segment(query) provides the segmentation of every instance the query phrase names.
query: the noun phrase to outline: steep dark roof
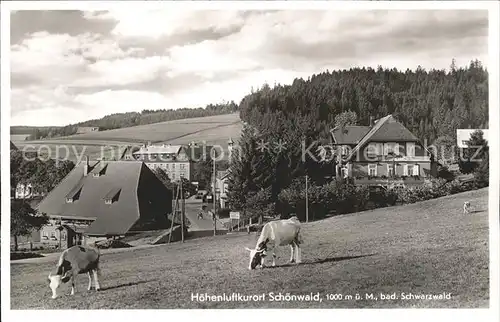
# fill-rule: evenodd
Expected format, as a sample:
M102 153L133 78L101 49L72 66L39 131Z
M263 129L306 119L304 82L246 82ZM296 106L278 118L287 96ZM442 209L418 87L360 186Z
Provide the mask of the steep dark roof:
M367 134L371 127L365 126L353 126L349 125L342 128L336 127L331 132L333 137L336 144L356 144Z
M10 150L18 150L17 146L11 141L10 142Z
M45 213L50 216L69 218L84 218L95 219L86 232L90 234L124 234L141 218L138 194L138 187L140 179L149 169L144 163L136 161L108 161L105 174L96 177L92 174L101 170L99 162L89 162L91 168L87 176L84 176L84 170L85 162L81 162L62 180L60 184L49 193L37 207L38 211ZM162 184L153 186L156 190L164 188L165 195L170 195L170 191ZM74 196L79 192L78 196L74 197L73 202L66 202L66 197ZM111 204L104 202L111 194L113 199Z
M356 146L351 152L347 159L349 159L357 153L357 151L370 142L376 141L380 142L401 141L413 142L417 142L420 140L415 136L405 127L400 123L391 115L388 115L376 121L374 125L368 132L359 142Z
M381 141L385 142L390 141L396 141L417 142L420 140L404 126L391 116L387 119L377 131L372 134L370 141Z

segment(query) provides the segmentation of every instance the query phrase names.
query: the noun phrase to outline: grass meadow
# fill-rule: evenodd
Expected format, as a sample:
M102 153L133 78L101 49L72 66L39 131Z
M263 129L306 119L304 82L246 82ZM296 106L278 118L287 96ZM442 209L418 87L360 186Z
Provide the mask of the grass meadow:
M11 262L11 309L161 309L184 308L442 308L484 308L489 306L488 192L486 188L413 204L379 209L334 217L303 225L302 264L288 265L289 247L277 248L277 266L248 271L248 254L244 247L254 247L258 236L254 234L237 234L188 240L184 243L177 243L144 248L133 248L115 252L103 253L102 264L101 292L86 291L87 277L81 274L77 280L78 294L69 296L70 286L64 288L65 295L52 301L47 276L56 265L57 256ZM192 300L192 293L218 295L236 293L244 295L266 295L263 301L237 302L203 302ZM299 294L319 293L323 301L269 301L269 292ZM450 293L451 299L401 299L401 292L416 294L433 294ZM468 215L462 214L462 205L465 200L470 200L474 211ZM343 300L328 299L327 294L342 294ZM382 300L381 294L394 294L400 298ZM367 298L366 294L373 294L374 298Z

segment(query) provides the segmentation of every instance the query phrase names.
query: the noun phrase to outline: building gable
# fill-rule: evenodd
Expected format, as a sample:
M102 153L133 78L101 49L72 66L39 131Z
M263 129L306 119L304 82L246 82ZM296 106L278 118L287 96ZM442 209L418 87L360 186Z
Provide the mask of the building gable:
M412 133L391 115L387 115L387 116L376 121L374 125L353 149L347 159L349 160L360 152L361 152L370 144L374 144L393 143L415 143L415 145L420 146L420 140Z

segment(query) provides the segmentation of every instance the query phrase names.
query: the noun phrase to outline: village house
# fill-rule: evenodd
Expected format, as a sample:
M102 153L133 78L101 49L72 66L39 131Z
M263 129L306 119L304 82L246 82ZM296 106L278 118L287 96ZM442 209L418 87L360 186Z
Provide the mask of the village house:
M141 147L136 151L132 152L132 160L136 160L143 161L150 169L154 170L160 168L164 171L173 182L184 178L190 181L198 181L200 178L194 178L193 173L194 164L199 161L210 160L210 154L213 146L209 145L198 144L192 141L188 146L164 144L158 145L147 144ZM231 138L228 142L228 154L232 151L233 145Z
M389 187L397 186L416 185L424 183L425 179L436 176L437 169L431 153L424 147L418 138L392 116L392 114L371 122L370 126L346 126L339 128L335 128L331 131L333 144L341 156L342 162L336 165L336 172L338 177L349 177L354 179L355 184L361 185Z
M218 202L219 200L219 205L220 209L226 208L227 207L228 199L228 182L229 172L228 170L225 170L221 171L217 171L215 183L215 191ZM212 185L212 193L213 191L213 175L211 179Z
M42 228L40 232L42 240L47 239L58 243L62 240L64 248L82 242L83 238L94 237L109 237L122 236L136 232L150 230L167 229L171 226L167 216L172 212L172 194L155 175L143 162L131 161L103 161L91 162L87 160L79 163L38 205L35 209L40 213L45 213L51 220L50 224Z
M77 134L82 134L94 132L98 132L99 131L99 127L78 127L76 133Z

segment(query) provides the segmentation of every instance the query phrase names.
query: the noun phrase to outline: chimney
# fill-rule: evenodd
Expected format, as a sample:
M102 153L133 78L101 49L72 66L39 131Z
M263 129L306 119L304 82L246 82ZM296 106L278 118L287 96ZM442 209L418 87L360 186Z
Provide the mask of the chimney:
M373 117L374 116L370 116L370 122L369 126L372 127L374 126Z
M89 160L88 156L85 156L84 171L84 176L87 176L89 171Z

